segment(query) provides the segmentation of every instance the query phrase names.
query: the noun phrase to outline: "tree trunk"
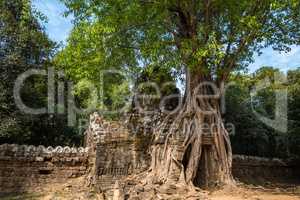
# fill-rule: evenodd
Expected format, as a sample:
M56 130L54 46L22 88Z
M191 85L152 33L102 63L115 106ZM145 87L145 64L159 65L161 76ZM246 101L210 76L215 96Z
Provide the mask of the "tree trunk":
M204 188L223 184L229 184L233 183L231 172L232 155L229 135L224 126L221 115L219 102L220 96L220 90L215 87L202 73L193 71L192 73L187 72L186 83L186 90L183 105L180 110L174 115L166 117L165 122L160 126L156 132L156 139L159 140L164 137L164 145L159 144L153 145L152 156L152 161L150 177L156 181L167 183L170 181L186 184L193 187L195 186ZM168 123L172 118L172 124Z

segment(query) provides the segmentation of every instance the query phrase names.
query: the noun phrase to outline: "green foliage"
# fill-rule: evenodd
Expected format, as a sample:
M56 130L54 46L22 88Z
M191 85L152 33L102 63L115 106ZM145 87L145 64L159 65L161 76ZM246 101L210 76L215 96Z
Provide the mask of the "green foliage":
M292 154L299 155L300 149L300 68L299 68L295 70L290 70L288 73L289 96L288 102L289 104L288 114L289 118L289 140L291 148L290 150Z
M135 100L139 101L138 105L142 106L145 110L156 111L161 110L162 106L167 109L170 110L174 109L178 104L179 99L181 96L180 92L176 85L176 75L167 68L163 68L155 65L149 65L143 69L143 70L140 74L135 83L136 92L140 97L135 96ZM171 98L163 99L170 95L178 95ZM147 95L152 95L151 97ZM146 95L144 98L143 95Z
M66 46L54 56L56 44L50 41L39 22L45 21L45 17L33 9L29 0L0 0L0 64L1 68L0 79L0 142L53 145L62 144L80 144L80 136L78 132L66 126L66 116L62 114L32 116L24 114L17 110L12 94L14 82L19 74L31 68L44 69L54 63L57 68L64 71L68 79L75 83L73 92L78 107L87 108L93 105L93 109L117 110L125 107L129 99L132 86L147 81L157 83L163 93L161 97L179 92L175 85L163 86L167 82L174 83L183 67L202 72L212 80L219 81L225 80L229 77L237 83L227 91L226 121L234 123L237 134L232 137L234 153L263 156L293 156L300 153L300 115L300 70L289 71L287 85L278 85L272 79L270 87L260 91L255 98L254 109L260 114L270 117L274 116L274 90L281 87L286 87L289 93L288 100L288 133L285 135L268 128L253 115L249 93L253 85L268 76L272 77L276 70L266 67L256 72L253 76L241 74L230 76L231 71L243 69L253 60L253 54L268 46L280 51L290 51L289 45L300 44L300 2L296 0L265 0L259 1L239 0L216 0L212 1L188 0L177 1L173 0L158 1L144 0L125 1L121 0L62 0L75 17L75 26L70 35ZM22 97L27 105L36 108L46 106L46 81L44 77L35 76L27 80L22 91ZM150 95L155 92L152 87L141 87L140 91ZM105 70L114 70L121 73L112 73ZM156 108L158 102L150 102ZM116 118L118 114L107 117Z
M56 49L56 44L50 40L39 22L45 20L45 17L31 7L31 0L0 0L0 7L0 78L1 79L0 86L1 91L0 100L0 143L23 143L39 145L40 144L46 145L69 144L79 144L80 140L77 133L66 126L66 115L50 115L46 114L34 116L34 115L25 114L17 108L14 101L13 92L14 83L18 76L29 69L45 69L51 65L51 61ZM21 91L21 96L24 103L29 107L36 108L47 107L47 78L40 76L31 76L25 83Z
M245 0L239 1L228 0L202 1L185 0L181 1L168 0L164 1L143 1L137 0L129 1L119 0L115 1L107 0L100 1L62 0L69 9L69 13L74 14L77 23L96 23L105 33L101 41L105 40L105 47L116 54L110 54L105 60L117 60L121 58L132 64L139 62L155 64L162 67L175 68L186 67L197 68L216 79L225 79L232 70L244 68L252 59L253 54L268 46L281 51L290 51L289 44L299 44L300 12L299 14L300 4L297 0L284 0L280 1L274 0L252 1Z
M89 109L89 106L99 106L97 100L98 102L98 97L96 88L94 88L94 85L89 80L83 79L84 80L80 80L75 86L72 93L75 97L77 99L78 103L79 106L83 106L83 108L85 108Z
M83 22L76 25L69 36L67 46L64 48L55 56L54 61L58 69L62 69L66 74L69 80L73 81L75 85L73 93L77 99L78 107L87 108L92 105L94 109L116 111L123 107L127 100L130 94L129 89L129 80L134 68L135 63L130 63L124 56L120 55L118 51L112 51L107 44L109 38L105 39L104 35L111 33L113 30L110 29L97 22ZM134 55L132 51L122 52L130 57ZM117 54L121 56L117 59L110 59ZM117 112L114 117L118 116Z
M69 10L67 14L72 13L75 17L75 21L78 27L87 24L91 27L98 27L98 31L94 32L99 41L95 43L100 44L101 48L101 66L112 67L111 63L115 63L122 69L134 69L133 72L139 72L137 66L143 67L142 74L153 78L151 71L153 65L161 69L157 71L175 71L183 68L187 68L197 75L199 73L218 84L229 78L231 72L245 69L253 60L253 55L260 52L264 48L270 46L279 51L290 51L290 45L300 45L300 2L296 0L262 0L256 1L242 0L238 1L232 0L217 0L211 1L189 0L167 0L163 1L149 0L134 0L130 1L118 0L104 0L100 1L88 0L62 0ZM235 152L262 156L285 155L286 150L282 151L277 133L261 124L252 113L249 92L252 86L259 80L274 72L274 70L265 68L255 74L255 78L248 76L234 77L238 82L237 86L232 87L228 93L229 101L227 119L235 123L239 132L243 133L233 137ZM254 107L257 112L266 116L274 116L274 88L283 87L272 82L271 86L257 94ZM289 90L289 100L291 105L297 106L293 94L297 94L294 84L288 86ZM151 88L142 88L147 92L153 92ZM296 124L294 128L288 128L297 132ZM150 73L146 70L149 65ZM84 38L86 33L79 37ZM298 120L294 119L293 125Z
M300 148L300 138L299 129L300 125L299 106L300 94L299 89L300 73L299 69L287 71L287 82L279 84L274 81L274 74L279 72L279 70L269 67L263 67L255 72L252 76L248 75L240 75L240 74L232 76L231 79L235 84L229 88L226 94L226 112L225 117L226 121L235 124L235 135L231 136L234 154L243 154L256 156L273 157L280 157L284 158L291 157L298 157ZM253 109L260 114L271 119L274 118L275 112L275 90L284 88L288 90L288 133L281 133L267 126L258 119L253 113ZM266 78L270 79L270 85L267 87L259 91L254 98L250 99L250 92L253 87Z

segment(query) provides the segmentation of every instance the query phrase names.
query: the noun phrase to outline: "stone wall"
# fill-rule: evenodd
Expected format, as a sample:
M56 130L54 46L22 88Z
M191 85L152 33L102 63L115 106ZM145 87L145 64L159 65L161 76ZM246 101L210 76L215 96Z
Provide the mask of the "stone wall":
M0 145L0 193L7 193L29 191L38 189L54 183L63 184L70 179L90 174L89 166L94 168L98 186L104 191L109 191L114 185L117 180L121 181L129 175L135 174L147 169L150 163L149 155L136 143L137 139L128 137L130 138L114 138L106 139L96 145L95 159L90 164L89 153L88 148L52 147L8 145L9 144ZM270 159L254 157L235 155L233 161L233 174L236 180L248 183L255 183L262 184L268 182L295 182L300 183L300 164L293 161L285 161L277 159Z
M101 190L106 191L112 190L116 181L122 182L127 176L135 174L147 169L150 165L150 156L134 143L135 139L131 138L133 140L107 139L97 145L95 168L96 170L97 182L101 189ZM295 183L300 184L300 163L293 161L286 161L279 159L272 159L238 155L233 155L233 165L232 169L234 178L239 181L252 184L266 184L267 182L276 183L289 183L293 184Z
M257 184L265 184L269 182L275 182L279 183L281 182L294 184L295 183L300 184L300 165L299 161L294 160L290 160L272 159L258 157L248 156L234 155L233 160L233 168L232 166L233 176L238 180L246 183Z
M117 180L121 180L127 177L127 176L139 173L148 169L150 160L148 154L145 153L144 149L140 149L133 139L128 138L126 139L124 138L123 140L119 139L112 139L106 140L102 143L98 143L96 150L96 157L95 166L96 172L95 172L98 185L100 186L101 190L106 191L112 189L114 185Z
M7 193L22 192L40 189L40 188L45 187L50 183L65 183L68 179L82 176L87 173L88 149L84 148L56 147L49 147L39 146L13 145L4 144L0 146L0 193Z
M121 180L130 175L139 173L147 169L150 161L149 156L146 152L148 145L145 144L150 141L145 135L140 135L130 134L124 123L118 122L106 121L97 113L93 113L90 117L90 122L89 127L86 132L85 142L89 149L89 161L92 179L93 179L92 183L97 185L100 190L105 191L111 190L117 180Z

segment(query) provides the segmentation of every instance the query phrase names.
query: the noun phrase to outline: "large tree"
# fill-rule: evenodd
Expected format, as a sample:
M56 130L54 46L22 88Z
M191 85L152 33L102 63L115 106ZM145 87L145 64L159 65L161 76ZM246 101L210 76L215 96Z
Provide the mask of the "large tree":
M185 73L185 93L182 105L175 113L171 113L167 120L172 117L172 125L165 127L158 127L157 135L166 135L165 146L161 154L157 153L158 149L153 149L152 173L162 181L174 180L173 171L179 170L182 176L174 178L190 185L202 183L208 184L215 183L232 183L231 168L232 156L229 136L223 124L220 107L220 97L224 92L224 84L232 71L244 68L252 61L253 55L269 45L280 51L289 51L289 45L299 44L300 32L300 4L298 0L242 0L238 1L232 0L134 0L130 1L118 0L62 0L78 22L97 22L102 31L101 35L108 62L122 58L123 63L132 63L132 59L146 65L150 63L163 67L174 68L178 69L183 68ZM203 138L210 138L213 145L207 145ZM180 142L181 147L172 145L172 141ZM183 155L177 152L182 147Z

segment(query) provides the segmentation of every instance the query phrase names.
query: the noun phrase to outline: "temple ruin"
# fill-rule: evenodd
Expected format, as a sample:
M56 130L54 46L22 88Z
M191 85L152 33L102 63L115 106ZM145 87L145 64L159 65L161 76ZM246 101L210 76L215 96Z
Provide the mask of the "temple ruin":
M90 124L85 135L85 146L80 148L68 147L56 147L32 146L9 144L0 145L0 189L1 193L11 193L29 191L33 191L38 187L47 187L47 184L54 183L63 183L67 180L80 177L85 177L87 187L97 187L99 191L106 193L109 196L113 196L113 191L118 184L124 187L130 187L130 185L122 185L125 179L136 174L145 173L151 164L151 156L148 150L154 145L163 147L164 141L152 143L151 139L143 134L133 134L124 123L105 121L99 114L95 113L90 116ZM236 155L233 157L233 174L235 179L246 182L250 182L254 178L264 180L286 177L285 179L294 179L300 176L299 163L277 159L270 159ZM210 143L209 139L205 138L208 146ZM180 153L180 146L177 151Z

